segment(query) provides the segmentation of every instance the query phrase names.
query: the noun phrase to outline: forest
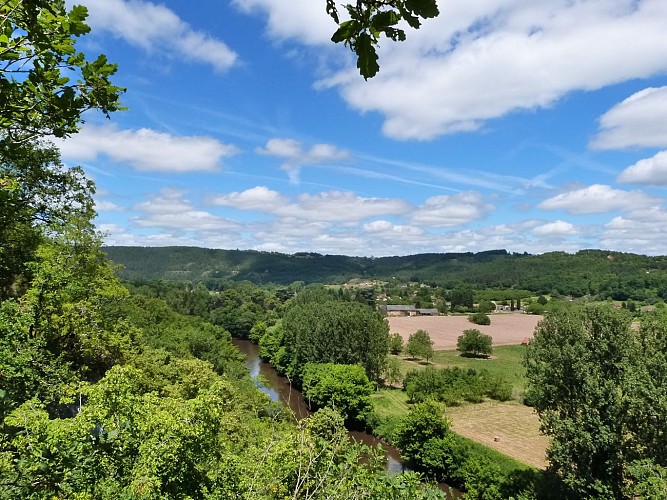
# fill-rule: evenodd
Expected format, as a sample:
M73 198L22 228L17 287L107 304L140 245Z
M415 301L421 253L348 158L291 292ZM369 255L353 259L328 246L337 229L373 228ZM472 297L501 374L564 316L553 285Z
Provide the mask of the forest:
M355 278L401 282L416 282L448 288L470 287L481 290L489 288L508 288L528 290L534 295L553 294L576 297L591 296L616 300L658 300L667 298L667 256L646 256L601 250L583 250L573 254L554 252L539 255L515 254L502 250L475 253L447 254L424 254L408 256L372 258L310 253L297 253L292 255L246 250L221 250L184 247L151 248L147 247L104 247L104 252L115 262L123 266L120 274L121 278L131 280L149 280L162 279L201 282L210 288L228 280L239 281L247 280L259 284L289 285L294 282L341 284Z

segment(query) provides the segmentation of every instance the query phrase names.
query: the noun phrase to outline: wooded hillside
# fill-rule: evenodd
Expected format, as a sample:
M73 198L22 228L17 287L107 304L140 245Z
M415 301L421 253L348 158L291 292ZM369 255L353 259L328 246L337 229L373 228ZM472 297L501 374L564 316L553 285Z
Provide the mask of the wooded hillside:
M266 252L233 250L217 250L187 247L142 248L138 247L106 247L104 250L114 262L124 267L119 272L121 278L131 280L150 280L157 279L198 281L233 280L247 280L262 284L268 283L287 284L295 281L329 283L342 283L354 278L391 279L435 283L449 287L466 284L479 288L519 288L545 294L555 291L561 294L575 296L607 294L618 300L625 300L634 296L649 293L657 297L667 296L667 256L653 257L600 250L584 250L574 254L555 252L540 255L514 254L501 250L473 253L424 254L407 256L374 258L300 253L290 255Z

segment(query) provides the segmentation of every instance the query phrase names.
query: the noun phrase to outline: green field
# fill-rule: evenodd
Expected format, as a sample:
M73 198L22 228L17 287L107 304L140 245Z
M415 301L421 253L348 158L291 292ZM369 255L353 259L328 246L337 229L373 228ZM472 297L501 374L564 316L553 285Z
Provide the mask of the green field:
M480 371L487 370L490 375L510 381L513 387L513 399L522 402L527 383L523 361L524 354L527 346L523 345L512 345L510 346L497 346L493 348L493 355L490 359L462 357L458 351L451 350L435 351L434 356L429 366L442 367L458 367L466 370L470 368ZM399 357L403 374L410 370L427 366L422 362L417 362Z

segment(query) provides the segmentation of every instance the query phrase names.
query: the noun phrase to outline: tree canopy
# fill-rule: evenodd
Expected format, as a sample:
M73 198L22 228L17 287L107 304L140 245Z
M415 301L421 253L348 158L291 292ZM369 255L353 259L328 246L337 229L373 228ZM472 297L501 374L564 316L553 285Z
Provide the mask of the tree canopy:
M116 65L108 62L103 54L90 62L76 47L77 38L89 32L90 28L85 22L88 10L82 6L67 8L64 0L5 0L0 5L0 138L5 137L14 142L50 135L64 137L76 131L84 111L95 108L106 114L121 109L119 98L123 89L112 84L110 79L116 71Z
M667 462L667 427L664 416L667 412L667 373L667 318L661 314L646 317L639 328L631 327L631 318L625 311L599 306L568 308L549 313L539 324L526 356L527 375L530 381L529 398L540 416L543 431L552 438L548 453L549 467L563 482L572 498L631 498L651 481L665 490L667 486L663 475Z

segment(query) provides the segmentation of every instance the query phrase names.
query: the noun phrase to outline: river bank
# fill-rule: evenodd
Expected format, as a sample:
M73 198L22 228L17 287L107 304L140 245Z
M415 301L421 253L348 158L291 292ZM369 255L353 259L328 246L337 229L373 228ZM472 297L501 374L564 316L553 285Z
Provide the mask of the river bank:
M246 364L253 378L260 377L261 383L258 384L258 388L268 395L272 400L281 402L291 409L297 421L305 418L312 414L300 391L292 387L287 378L280 375L269 363L263 362L259 356L259 347L248 340L233 339L233 342L246 357ZM399 450L369 433L357 431L348 431L350 438L372 447L381 446L385 452L386 460L386 470L390 473L398 473L408 470L401 458ZM440 487L451 499L460 497L461 492L441 482Z

